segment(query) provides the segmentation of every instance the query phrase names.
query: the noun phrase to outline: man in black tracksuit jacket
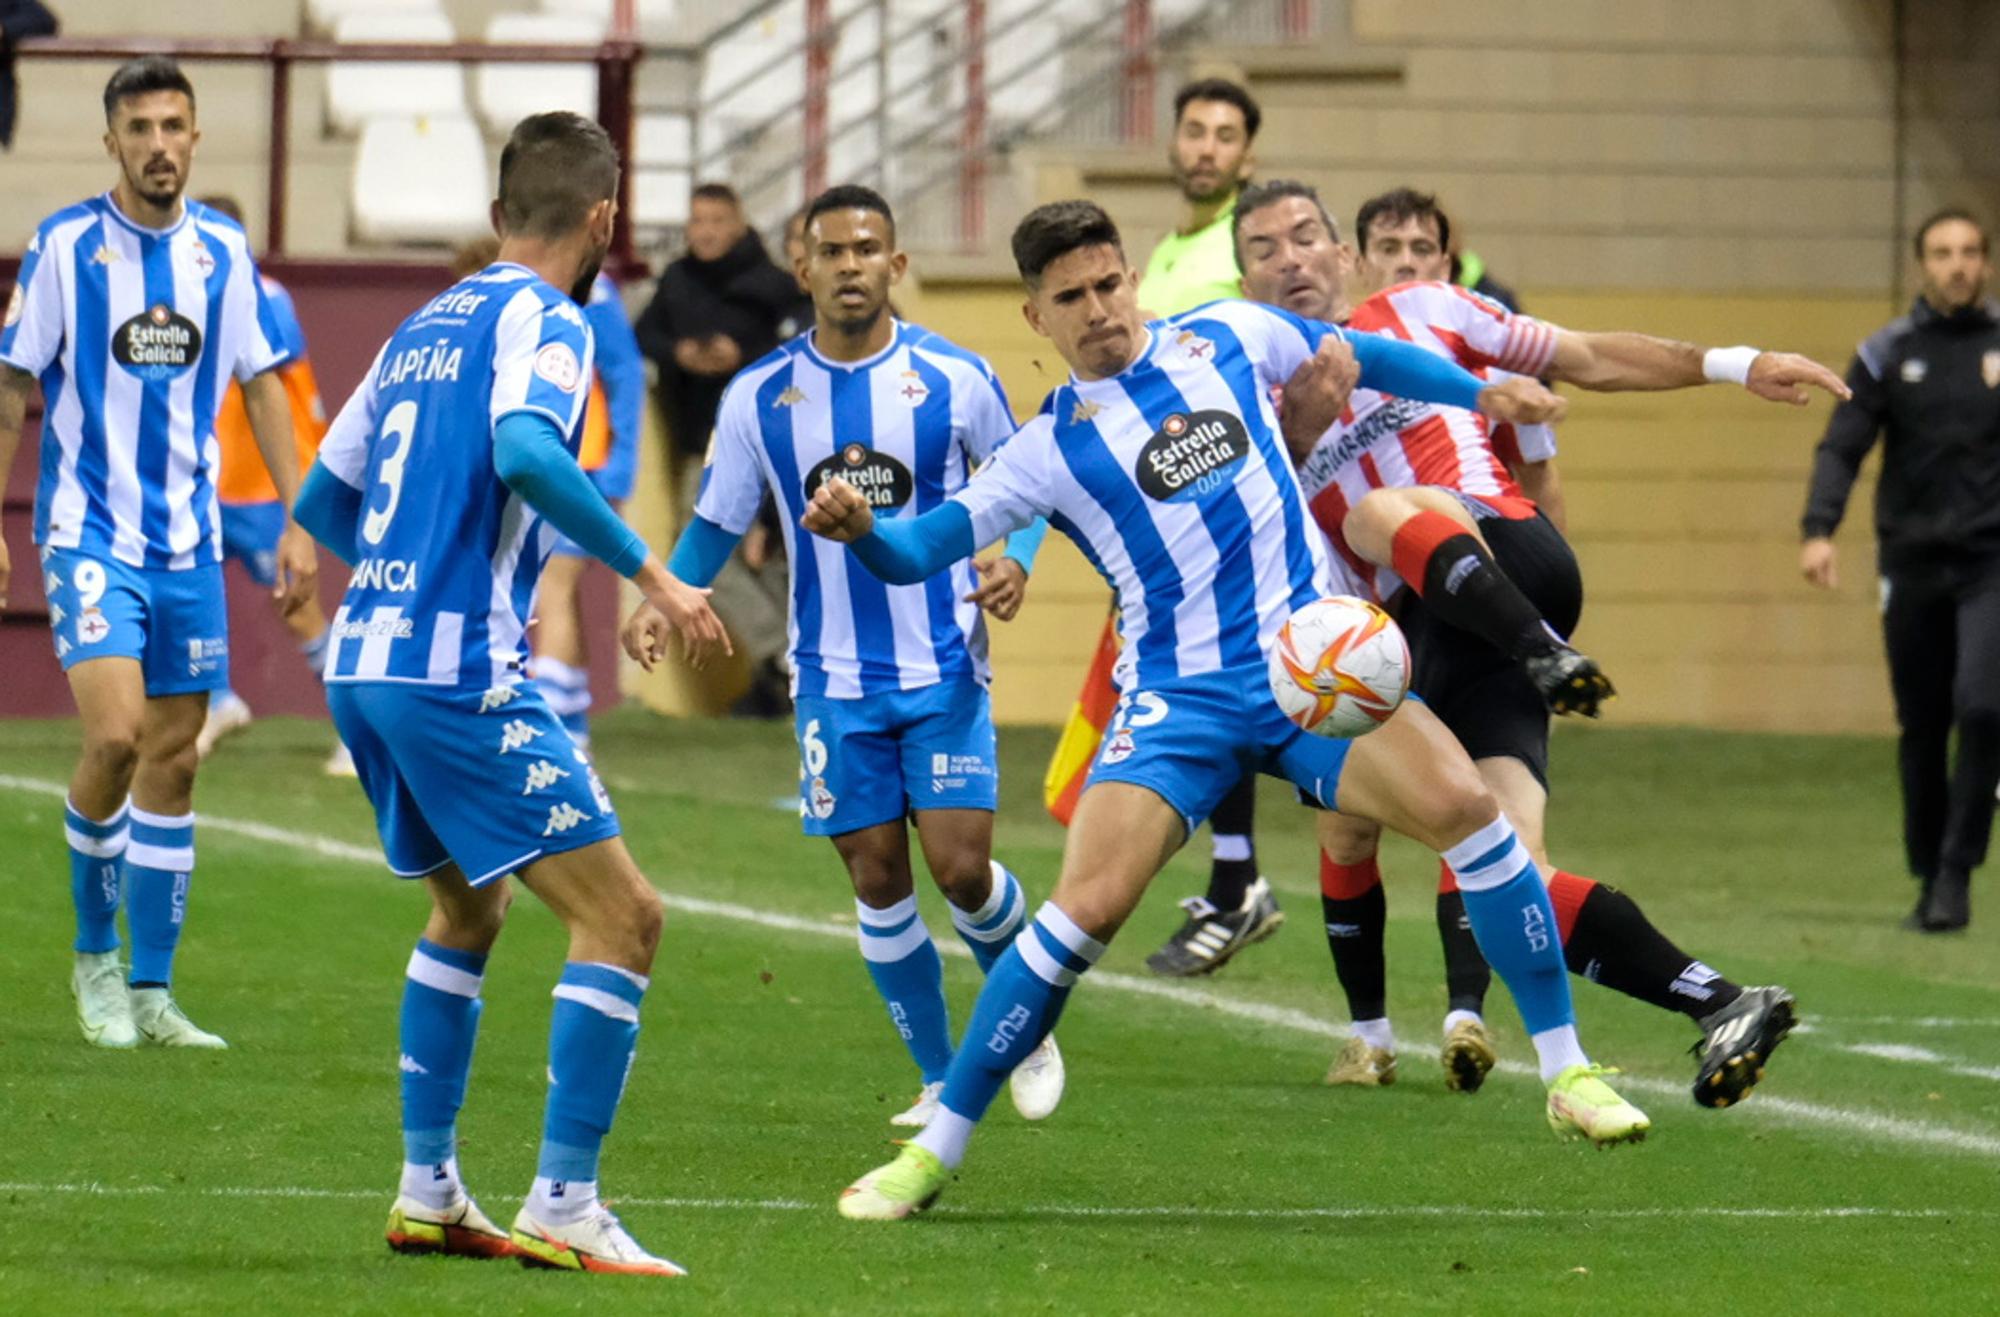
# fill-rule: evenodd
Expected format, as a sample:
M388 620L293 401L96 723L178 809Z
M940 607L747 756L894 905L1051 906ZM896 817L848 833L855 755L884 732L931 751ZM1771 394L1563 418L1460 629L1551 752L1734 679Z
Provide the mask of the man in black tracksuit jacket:
M1854 397L1837 408L1818 447L1803 522L1802 570L1809 581L1827 588L1836 583L1832 538L1859 467L1880 433L1886 442L1875 507L1885 645L1901 735L1899 755L1908 864L1923 890L1905 926L1934 933L1964 927L1969 919L1969 876L1985 860L2000 770L2000 303L1983 296L1990 272L1988 235L1970 214L1947 210L1927 220L1915 239L1924 288L1911 310L1863 342L1846 376ZM1956 765L1947 767L1947 747L1954 724L1959 735Z

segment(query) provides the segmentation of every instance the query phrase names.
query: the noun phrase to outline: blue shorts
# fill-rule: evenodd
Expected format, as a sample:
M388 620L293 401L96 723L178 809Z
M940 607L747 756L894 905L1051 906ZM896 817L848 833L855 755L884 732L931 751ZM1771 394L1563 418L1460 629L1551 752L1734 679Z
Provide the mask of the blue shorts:
M378 830L391 871L404 878L420 877L454 861L472 886L487 884L538 859L620 835L618 821L597 775L531 682L485 691L458 688L334 681L325 688L338 734L351 751L361 785L376 813Z
M226 600L220 564L211 563L183 570L149 569L71 549L43 548L41 555L56 655L64 669L97 657L128 657L141 662L147 696L157 697L225 689L229 685Z
M997 746L987 690L972 681L950 681L921 688L846 699L802 695L796 699L796 731L801 755L800 807L806 835L834 836L900 819L914 809L997 809Z
M1259 771L1291 781L1305 795L1331 809L1350 741L1307 734L1286 718L1271 695L1265 666L1260 664L1147 685L1122 695L1085 786L1109 780L1147 787L1175 807L1191 833L1247 772Z
M271 501L258 503L220 505L224 561L240 561L250 577L258 586L275 587L277 580L277 546L283 531L285 514L282 502Z

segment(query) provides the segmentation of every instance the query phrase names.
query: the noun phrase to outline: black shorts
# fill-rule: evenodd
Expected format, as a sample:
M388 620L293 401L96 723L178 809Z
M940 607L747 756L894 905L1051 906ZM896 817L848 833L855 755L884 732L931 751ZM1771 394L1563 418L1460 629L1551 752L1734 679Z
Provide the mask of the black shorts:
M1518 663L1477 635L1437 620L1411 590L1405 589L1391 606L1410 644L1414 665L1412 687L1455 735L1473 760L1509 756L1522 762L1546 790L1550 714L1545 699ZM1539 511L1528 517L1509 517L1470 497L1466 501L1498 565L1563 637L1572 634L1580 618L1583 599L1581 576L1574 553L1560 533Z

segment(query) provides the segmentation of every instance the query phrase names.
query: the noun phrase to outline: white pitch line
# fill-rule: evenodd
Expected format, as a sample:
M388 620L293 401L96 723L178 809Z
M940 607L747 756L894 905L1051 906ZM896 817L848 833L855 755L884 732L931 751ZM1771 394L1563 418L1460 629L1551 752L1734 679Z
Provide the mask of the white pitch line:
M1857 1043L1840 1045L1840 1050L1853 1054L1900 1063L1927 1065L1964 1077L2000 1081L2000 1067L1978 1065L1960 1058L1953 1058L1924 1047L1892 1043Z
M1881 1141L2000 1159L2000 1134L1972 1131L1916 1119L1759 1093L1753 1103L1725 1119L1775 1118L1825 1127ZM1229 997L1207 990L1104 970L1093 970L1087 981L1113 991L1165 1000L1238 1019L1329 1040L1345 1040L1346 1028L1293 1008ZM663 891L667 908L790 932L846 940L855 937L853 926ZM383 858L376 849L250 821L201 814L197 826L383 869ZM1689 1092L1686 1083L1626 1074L1618 1080L1621 1090L1680 1099ZM0 774L0 787L63 799L67 788L51 781ZM1495 1069L1510 1075L1536 1077L1535 1068L1519 1062L1503 1062ZM941 952L969 957L969 951L954 942L938 944Z
M1825 1220L1848 1219L1951 1220L2000 1216L1992 1209L1901 1208L1869 1205L1725 1207L1560 1208L1430 1204L1241 1208L1158 1205L1117 1206L1046 1204L1007 1210L1007 1216L1067 1219L1228 1220L1355 1220L1380 1219L1589 1220L1728 1219ZM297 1186L211 1186L109 1185L92 1182L34 1183L0 1183L0 1193L125 1197L197 1197L241 1199L372 1201L391 1197L384 1189L332 1189ZM613 1205L698 1211L830 1212L832 1203L787 1199L615 1195ZM937 1216L968 1210L948 1205L932 1210Z

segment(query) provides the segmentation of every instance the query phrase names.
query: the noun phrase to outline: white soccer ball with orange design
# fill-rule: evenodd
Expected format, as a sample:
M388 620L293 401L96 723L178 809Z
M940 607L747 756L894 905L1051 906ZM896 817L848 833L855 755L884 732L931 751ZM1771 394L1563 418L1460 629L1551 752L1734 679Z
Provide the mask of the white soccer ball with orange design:
M1286 717L1305 730L1320 736L1346 738L1364 734L1389 719L1408 691L1412 663L1406 640L1396 623L1377 605L1349 595L1319 599L1294 611L1278 634L1267 664L1271 689Z

